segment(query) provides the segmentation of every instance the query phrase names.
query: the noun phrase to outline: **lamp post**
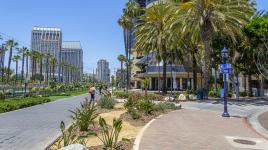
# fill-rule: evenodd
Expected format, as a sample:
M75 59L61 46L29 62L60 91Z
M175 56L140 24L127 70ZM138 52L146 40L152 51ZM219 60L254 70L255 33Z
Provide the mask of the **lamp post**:
M228 109L227 104L228 106L227 101L227 94L226 96L227 88L227 73L224 69L223 71L223 75L224 85L224 113L223 111L222 117L230 117L229 112L228 114ZM223 65L224 63L227 67L226 62L227 64L228 54L228 48L227 50L224 46L224 49L222 49L221 53L223 61Z

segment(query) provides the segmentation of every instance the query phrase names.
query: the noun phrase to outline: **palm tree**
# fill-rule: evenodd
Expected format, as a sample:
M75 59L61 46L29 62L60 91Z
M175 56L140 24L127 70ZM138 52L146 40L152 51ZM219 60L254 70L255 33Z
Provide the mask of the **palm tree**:
M7 49L6 50L6 45L4 44L2 44L0 54L1 60L0 64L1 62L1 69L0 67L1 71L2 84L4 84L4 80L5 66L4 67L5 63L4 58L5 57L5 53Z
M15 77L16 81L17 83L18 75L18 61L21 60L21 56L17 55L15 55L15 57L14 55L12 59L16 64L15 76L16 78Z
M49 74L49 62L51 55L49 53L45 53L43 56L44 59L45 57L46 61L46 86L48 86Z
M200 37L202 42L204 46L204 95L207 100L208 95L209 83L209 74L210 58L211 48L212 36L214 32L220 32L231 37L234 42L235 40L235 35L242 35L241 27L247 23L250 17L253 13L253 9L249 0L244 0L192 0L188 2L179 3L178 5L170 4L173 8L173 20L170 26L174 26L174 24L179 24L176 33L188 34L190 30L193 34L192 36Z
M55 69L57 64L57 60L54 56L53 58L51 58L49 63L50 65L51 67L52 65L52 75L54 81L55 79ZM51 71L50 70L50 72L51 72Z
M10 40L6 41L6 44L9 48L10 53L9 54L8 64L8 68L6 69L10 70L12 57L13 49L15 47L19 44L16 42L12 39L13 40ZM7 84L9 82L10 76L10 72L8 72L7 77Z
M124 75L123 68L123 64L126 60L127 58L123 55L122 54L117 57L118 61L120 61L121 65L121 88L124 86L122 85L123 83L123 73Z
M175 34L170 34L170 30L166 24L167 20L170 16L169 11L169 7L165 4L160 3L157 5L153 5L152 7L145 9L144 15L143 15L139 18L139 22L137 26L135 31L136 41L136 51L139 53L148 54L151 52L157 52L161 58L163 62L163 83L162 85L163 89L163 93L167 93L167 88L166 86L167 82L166 78L167 66L167 54L169 53L169 49L175 49L175 46L171 47L172 45L171 40L174 43Z
M19 49L18 53L21 54L22 59L22 63L21 76L23 80L24 78L24 70L25 56L27 57L27 54L29 52L28 48L24 47L20 48L22 49ZM26 59L27 63L26 64L26 68L27 68L28 62L27 58ZM21 82L23 81L22 79ZM29 69L25 69L27 70Z
M31 57L32 61L31 69L32 71L32 76L36 75L37 68L37 64L40 56L40 52L36 50L34 50L30 52L29 55Z
M130 59L130 52L132 47L131 42L132 32L131 30L133 26L133 19L140 15L141 9L138 3L137 3L133 1L132 2L128 2L126 5L126 9L123 10L123 14L119 20L118 19L118 23L121 27L122 25L124 35L125 51L125 55L128 60ZM130 73L128 61L126 61L127 79L127 83L126 87L127 91L128 93L128 91L130 80L129 71Z

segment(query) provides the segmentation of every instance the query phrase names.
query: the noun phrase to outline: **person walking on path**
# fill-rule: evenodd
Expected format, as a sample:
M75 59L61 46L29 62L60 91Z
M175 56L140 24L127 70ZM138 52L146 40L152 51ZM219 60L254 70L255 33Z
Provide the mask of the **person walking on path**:
M99 93L101 96L103 87L101 84L99 87Z
M95 98L96 88L94 86L89 89L90 98L90 102L94 102L93 103L95 102Z

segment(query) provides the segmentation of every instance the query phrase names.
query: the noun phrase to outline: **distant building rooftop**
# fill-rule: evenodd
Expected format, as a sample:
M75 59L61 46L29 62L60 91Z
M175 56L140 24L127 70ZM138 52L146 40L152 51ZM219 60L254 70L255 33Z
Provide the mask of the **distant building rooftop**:
M81 44L79 41L64 41L62 44L62 49L82 49Z
M40 27L37 26L33 27L33 30L42 31L61 31L61 28L53 27Z

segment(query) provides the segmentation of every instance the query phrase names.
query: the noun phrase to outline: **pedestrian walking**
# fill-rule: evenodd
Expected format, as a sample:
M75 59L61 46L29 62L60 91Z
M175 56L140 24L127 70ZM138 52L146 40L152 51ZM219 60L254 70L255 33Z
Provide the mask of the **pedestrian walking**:
M93 103L95 102L95 98L96 88L94 86L89 89L90 98L90 102L94 102Z
M103 87L101 84L99 87L99 93L101 96Z

